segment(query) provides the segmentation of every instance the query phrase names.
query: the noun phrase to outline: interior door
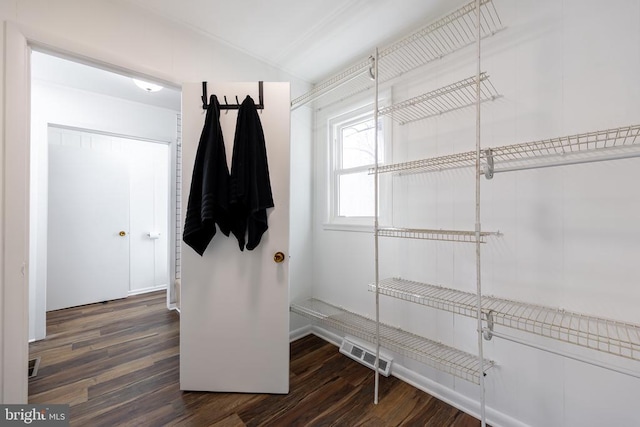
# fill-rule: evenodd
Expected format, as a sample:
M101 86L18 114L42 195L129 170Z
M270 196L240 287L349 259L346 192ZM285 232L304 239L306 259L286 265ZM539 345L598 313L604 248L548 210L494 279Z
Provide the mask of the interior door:
M128 296L129 284L129 175L128 166L122 152L106 137L88 138L79 133L51 127L49 133L48 247L47 274L47 311L86 304L122 298Z
M288 291L289 199L290 92L288 83L264 83L264 108L259 115L264 130L272 191L275 207L268 210L268 228L259 246L251 251L240 252L237 241L231 234L228 238L218 231L201 258L190 246L182 245L180 347L180 381L182 390L266 393L287 393L289 389L289 300ZM182 152L183 172L182 199L182 222L184 225L185 214L196 152L205 117L202 107L202 83L183 84ZM215 93L223 103L225 95L230 103L249 95L258 102L258 83L233 83L217 84L208 81L208 93ZM229 166L233 149L237 110L222 111L221 120ZM285 254L284 262L275 263L274 256L278 251Z

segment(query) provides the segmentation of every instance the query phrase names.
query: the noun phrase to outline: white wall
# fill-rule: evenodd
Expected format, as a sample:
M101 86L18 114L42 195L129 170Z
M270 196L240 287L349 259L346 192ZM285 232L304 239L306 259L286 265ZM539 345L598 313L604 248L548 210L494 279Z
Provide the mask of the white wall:
M640 210L640 159L625 160L501 174L481 184L483 230L503 232L503 236L482 247L483 293L640 324L637 250ZM636 24L640 15L640 2L518 1L494 0L506 29L483 43L482 66L503 98L482 107L482 145L497 146L637 124L640 111L638 76L640 72L640 29ZM485 356L498 363L485 379L491 425L582 426L640 424L634 402L640 389L639 380L494 338L485 344ZM323 230L327 207L325 110L316 113L316 181L314 203L314 253L324 255L315 257L313 296L372 317L375 305L366 285L373 279L373 237L368 234ZM393 178L393 217L395 226L474 230L474 171L461 170ZM382 239L382 278L394 274L409 279L475 292L475 246L450 243ZM413 124L394 126L394 163L475 149L475 112L473 108ZM472 353L478 353L474 320L382 297L381 320ZM409 82L393 86L394 98L399 101L476 74L473 47L430 65ZM396 361L444 387L446 395L468 410L477 411L477 407L464 399L479 399L479 387L398 357ZM511 334L552 347L640 372L639 363L506 329Z
M168 23L153 15L117 1L98 0L87 3L81 0L63 0L52 6L50 2L41 0L8 0L0 3L0 20L14 21L30 41L140 74L144 74L178 84L185 81L201 81L203 75L213 77L220 81L290 81L293 98L309 89L307 83L236 50L172 23ZM310 134L303 129L298 129L296 142L301 165L307 161L310 148ZM298 217L298 212L308 213L305 196L300 200L292 201L292 224L306 223L307 217ZM309 283L310 271L298 270L298 277L291 276L292 289L299 283ZM309 242L301 240L294 247L299 248L300 258L309 255ZM309 183L309 165L298 170L300 183ZM2 218L5 227L13 226L4 222L10 217L3 213ZM3 80L6 63L2 63L0 74ZM9 348L12 344L1 338L5 347ZM2 390L11 389L11 384L3 384ZM308 117L308 113L300 112L296 116ZM13 106L2 105L2 112ZM3 291L6 284L4 280L0 285ZM4 136L4 123L0 132ZM299 159L292 159L292 163L297 163ZM3 241L7 235L2 234ZM3 201L6 194L2 193ZM0 399L4 401L5 394Z
M312 125L310 109L304 107L291 112L291 132L290 153L291 163L290 202L291 206L290 225L290 238L289 249L291 257L289 267L290 289L290 301L295 301L307 298L311 295L313 267L315 258L312 249L312 235L313 213L312 207L313 193L313 182L309 167L312 163L312 151L310 142ZM307 325L306 321L292 314L290 321L290 330L295 331Z
M45 337L46 315L46 281L47 263L46 259L47 237L47 185L48 167L47 132L49 124L68 126L88 130L148 139L170 143L176 142L176 124L178 112L75 89L50 84L42 81L34 80L32 84L31 151L32 160L31 177L31 216L32 232L30 236L30 263L31 267L30 284L30 339L41 339ZM134 273L132 277L133 290L145 287L137 284ZM144 172L142 168L135 168L135 177ZM140 155L134 150L131 154L137 159ZM134 179L134 185L141 181Z

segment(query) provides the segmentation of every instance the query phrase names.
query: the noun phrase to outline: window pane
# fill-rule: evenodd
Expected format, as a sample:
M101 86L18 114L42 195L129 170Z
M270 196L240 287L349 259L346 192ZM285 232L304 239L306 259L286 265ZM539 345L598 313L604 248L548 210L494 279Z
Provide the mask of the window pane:
M338 215L343 217L370 216L374 216L374 177L366 172L347 174L338 176L339 188L339 204Z
M373 119L370 119L341 128L342 154L342 168L349 168L373 164L375 163L374 140L375 136ZM380 162L383 162L382 141L382 132L378 132L380 150L379 155Z

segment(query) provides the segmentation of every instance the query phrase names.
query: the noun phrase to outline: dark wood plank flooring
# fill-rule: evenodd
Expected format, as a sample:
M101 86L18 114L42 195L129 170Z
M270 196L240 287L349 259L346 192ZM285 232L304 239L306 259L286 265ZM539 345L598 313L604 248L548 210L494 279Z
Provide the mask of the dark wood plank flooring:
M37 376L29 381L29 403L65 403L71 405L71 425L84 426L212 426L221 427L254 426L449 426L463 427L480 425L478 420L393 377L381 377L379 405L373 405L373 378L372 371L340 354L335 346L311 335L291 343L290 393L285 395L185 392L179 391L179 315L166 309L164 292L131 297L121 300L56 311L47 314L48 338L30 345L31 357L41 356L41 362Z

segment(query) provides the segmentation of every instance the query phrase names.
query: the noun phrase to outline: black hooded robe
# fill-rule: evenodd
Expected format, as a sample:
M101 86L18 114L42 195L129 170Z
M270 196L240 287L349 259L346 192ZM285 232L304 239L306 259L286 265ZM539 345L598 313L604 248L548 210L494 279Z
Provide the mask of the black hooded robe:
M219 120L220 116L220 108L216 95L211 95L204 126L200 139L196 155L189 196L183 235L183 241L191 247L201 256L216 233L216 223L222 233L228 236L231 228L229 218L229 211L228 198L230 177L226 159L224 140Z
M266 149L263 130L254 100L248 95L239 107L237 119L232 161L229 198L229 207L232 226L231 230L238 240L240 251L244 250L246 237L246 249L252 250L259 245L262 235L268 228L266 208L274 207L270 182Z

